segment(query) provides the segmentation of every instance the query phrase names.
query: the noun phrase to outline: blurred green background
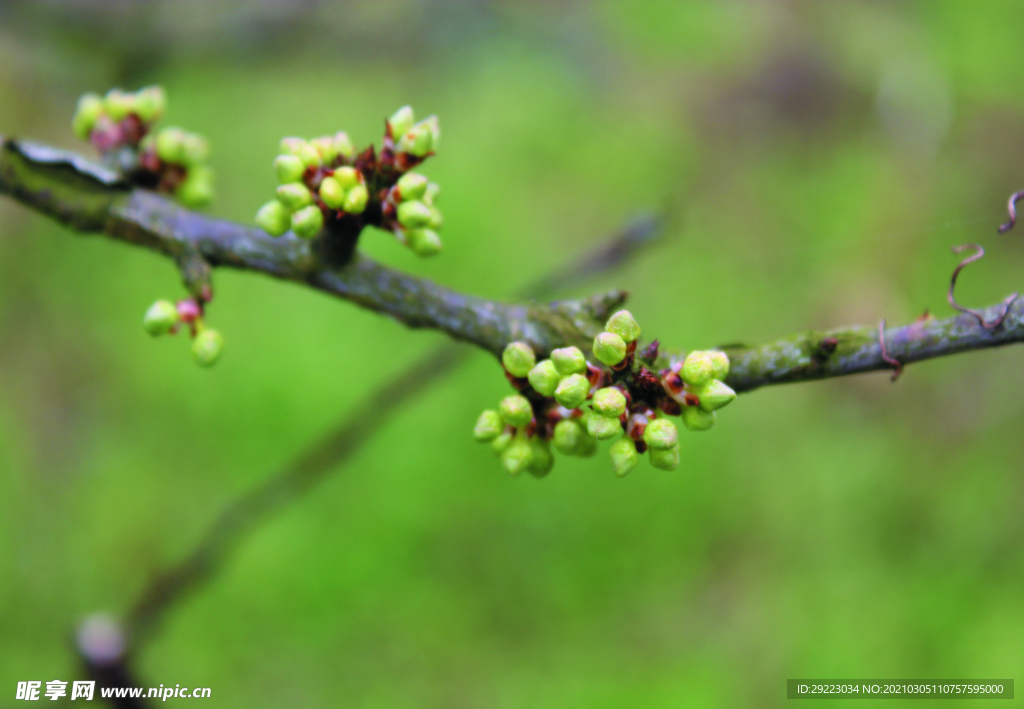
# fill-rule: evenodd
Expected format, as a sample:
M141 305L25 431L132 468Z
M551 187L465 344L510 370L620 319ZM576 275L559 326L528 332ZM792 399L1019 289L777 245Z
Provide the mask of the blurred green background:
M210 136L218 179L217 216L248 222L275 185L271 163L279 137L347 130L358 144L378 142L383 118L404 102L441 117L444 144L424 171L443 185L445 253L420 261L384 234L367 233L362 248L384 262L475 294L501 298L619 229L637 209L674 208L662 240L624 268L562 296L625 287L646 334L678 349L770 340L803 329L907 321L928 308L943 318L954 244L984 243L990 256L965 271L957 296L972 306L993 303L1023 284L1024 234L996 235L1008 193L1024 186L1024 21L1013 2L501 2L77 2L0 3L0 131L78 149L68 124L79 93L160 82L171 97L168 121ZM477 414L508 391L495 360L479 352L382 427L351 463L248 540L214 583L177 607L137 664L144 682L212 687L213 707L783 707L788 677L1024 678L1023 367L1017 347L916 364L893 386L886 373L768 389L740 397L709 434L682 436L684 464L671 475L643 465L619 481L603 459L559 460L549 479L511 479L469 433ZM149 578L186 554L221 509L332 427L371 391L443 340L314 292L251 274L218 271L211 323L226 335L226 355L212 371L196 368L183 338L153 341L139 325L154 298L182 296L178 275L166 259L99 238L80 237L4 198L0 203L0 680L6 704L17 680L83 679L67 639L74 624L93 611L129 609ZM802 706L853 706L852 701L807 701Z

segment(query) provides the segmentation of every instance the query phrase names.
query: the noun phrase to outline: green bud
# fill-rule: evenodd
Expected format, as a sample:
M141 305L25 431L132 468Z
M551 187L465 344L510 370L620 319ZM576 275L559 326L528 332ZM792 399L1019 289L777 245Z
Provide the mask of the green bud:
M296 156L304 163L306 167L313 168L318 168L321 164L320 153L312 144L304 143L297 151Z
M210 150L209 143L204 137L196 133L186 132L183 137L182 160L184 165L193 166L204 162L208 159Z
M343 203L343 210L352 214L360 214L365 210L369 197L369 193L364 184L357 184L347 190Z
M590 384L586 377L580 374L573 374L562 379L557 387L554 395L557 402L566 408L570 409L574 409L582 405L586 400L590 388Z
M586 418L587 433L598 440L607 440L615 437L623 432L623 428L619 419L601 415L597 413L592 412Z
M584 374L587 370L586 361L582 351L575 347L567 347L553 350L551 354L551 359L559 373L566 376L573 374Z
M422 199L423 202L429 205L433 205L434 203L439 197L441 190L439 184L432 182L428 183L426 191Z
M179 128L173 127L162 129L157 135L156 142L156 152L158 156L162 161L175 164L184 164L185 138L185 131Z
M134 111L135 103L135 99L134 95L115 88L108 91L104 98L104 109L106 113L111 120L117 122L121 121Z
M672 422L665 418L658 418L651 421L646 425L643 436L644 441L651 449L662 450L670 449L678 444L678 432L676 426Z
M219 358L223 349L223 339L217 330L210 329L204 329L195 336L192 343L192 351L194 358L201 366L208 367L213 365Z
M581 429L581 437L578 449L576 453L577 457L591 457L596 454L597 448L597 440L593 437L586 433L586 431Z
M551 360L543 360L531 369L528 374L528 378L532 387L539 393L547 397L552 397L559 383L560 375Z
M534 351L527 342L516 341L508 344L505 348L502 355L502 362L505 368L515 377L526 377L529 373L536 363L536 357Z
M137 114L143 122L151 122L161 118L166 109L166 94L161 86L156 85L142 88L136 93L135 108Z
M334 135L334 147L336 154L343 156L349 159L353 158L354 154L354 147L346 132L340 131Z
M439 125L439 121L436 115L429 116L420 123L429 130L431 137L431 150L436 152L438 148L441 133Z
M492 441L491 446L495 453L500 455L511 444L513 437L511 433L507 432L503 432Z
M524 470L528 469L533 462L533 450L528 441L525 435L521 434L515 437L510 444L501 454L503 466L508 473L514 477Z
M502 418L508 425L518 428L524 427L528 425L533 417L533 413L531 405L528 399L520 395L510 395L501 400L499 407L499 411Z
M499 413L493 410L485 410L479 417L474 428L474 437L477 442L487 442L496 439L504 430L505 426Z
M97 120L103 112L103 101L99 95L94 93L85 93L78 100L76 110L72 122L72 127L75 135L84 140L88 139Z
M428 206L430 213L430 219L427 225L432 229L440 229L443 225L443 216L437 208L433 206Z
M157 300L150 307L144 315L143 324L146 331L153 336L159 336L167 333L179 322L179 314L175 304L168 300Z
M575 455L579 450L582 444L582 439L586 436L583 430L575 419L564 419L556 424L554 428L552 441L556 449L560 452L566 455Z
M175 195L182 203L191 208L196 208L207 205L212 201L214 194L212 169L199 166L190 168L185 180L178 185Z
M424 157L431 151L432 145L432 134L431 129L422 122L415 125L402 135L396 145L396 151L407 153L420 158Z
M431 215L430 208L422 202L413 200L400 203L397 208L397 217L400 224L407 229L424 227L428 226L431 220Z
M297 237L308 239L317 235L323 226L324 218L320 208L315 205L310 205L299 210L293 213L291 219L291 224L292 230Z
M725 352L718 350L711 350L706 353L711 357L713 365L713 378L719 380L724 381L728 375L730 366L729 359Z
M346 190L350 189L360 183L360 173L356 168L348 166L343 166L334 170L333 178Z
M286 137L281 139L279 146L279 153L298 156L303 148L303 147L307 145L307 141L301 138L295 137Z
M389 119L388 122L391 126L393 138L397 141L398 138L409 130L413 125L415 121L413 110L411 106L407 105L397 110Z
M428 178L423 175L413 172L407 172L398 180L396 185L398 189L399 197L401 201L418 200L426 194L428 182Z
M635 441L628 437L624 437L613 443L609 451L613 470L617 476L622 477L628 474L639 462L640 456L636 449Z
M621 337L625 343L629 343L635 341L639 336L641 331L639 325L631 313L626 310L620 310L612 315L607 322L605 330Z
M736 397L736 392L721 381L714 379L694 392L698 397L700 401L700 407L706 411L713 411L721 408L732 402Z
M320 184L319 191L319 196L327 206L333 209L341 209L345 199L345 191L335 178L331 177L324 177Z
M550 445L548 441L540 438L539 436L535 436L529 439L532 456L532 461L529 467L529 471L535 478L542 478L548 475L554 464L554 459L550 451Z
M680 458L680 447L677 445L671 448L662 450L652 449L649 450L650 462L653 467L670 471L674 470L679 466Z
M712 358L708 352L702 351L695 351L688 354L685 360L682 368L681 375L684 381L692 386L700 386L705 384L714 378L714 363Z
M277 199L287 208L291 211L295 211L312 204L313 200L310 191L304 184L298 183L287 183L289 184L280 185L276 190Z
M621 390L616 387L605 387L595 392L592 402L593 410L602 415L617 418L625 412L626 404L626 399Z
M275 199L263 205L255 215L255 221L257 225L269 234L275 237L281 236L289 230L291 223L291 213L282 203Z
M609 332L602 332L594 339L593 350L595 357L603 363L610 366L616 365L620 363L624 360L626 353L626 344L619 335Z
M317 151L321 161L325 164L331 163L338 155L333 136L322 136L311 140L310 143Z
M438 234L432 229L415 229L409 230L406 234L407 242L410 247L418 256L427 257L435 255L441 251L442 247L442 243Z
M274 166L280 183L285 184L297 182L301 181L306 169L305 165L296 155L284 154L277 157L274 161Z
M698 406L684 406L682 412L682 419L685 426L692 431L705 431L711 428L715 424L716 414L713 412L709 412Z

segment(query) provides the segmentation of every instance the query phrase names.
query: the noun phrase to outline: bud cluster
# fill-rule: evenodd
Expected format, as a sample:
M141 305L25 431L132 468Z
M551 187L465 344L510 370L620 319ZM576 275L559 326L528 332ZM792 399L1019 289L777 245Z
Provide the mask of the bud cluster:
M440 134L435 115L416 124L411 107L405 106L386 121L382 151L379 156L372 145L357 155L347 134L343 132L310 140L284 138L274 164L280 184L275 198L262 206L254 217L257 225L273 236L281 236L290 230L300 238L311 238L319 234L355 240L366 224L394 232L399 241L421 256L435 255L442 247L437 231L444 220L434 204L441 188L410 169L434 153Z
M154 135L152 126L166 112L166 95L161 86L149 86L133 93L114 88L102 97L94 93L87 93L80 97L72 123L75 134L93 144L106 161L124 172L131 181L144 187L175 195L185 206L198 207L209 203L213 196L213 172L206 163L209 153L209 143L201 135L176 128L164 128Z
M192 339L192 351L194 360L203 367L212 366L219 358L223 349L223 339L218 331L206 326L203 317L203 305L201 301L190 298L174 303L169 300L158 300L152 304L145 314L143 320L144 329L154 337L167 334L176 334L183 325L188 328Z
M723 381L728 374L729 358L722 351L698 351L656 373L651 369L658 358L657 340L637 353L640 328L632 314L624 310L612 314L603 331L594 338L592 352L599 365L592 364L577 346L552 350L550 358L538 361L533 349L527 342L511 342L501 356L507 379L519 393L503 399L497 411L489 410L480 415L473 433L478 441L491 443L510 475L526 470L540 477L549 473L552 463L548 442L565 455L593 456L599 441L616 439L609 451L613 471L621 477L629 473L646 452L653 467L674 471L681 462L677 427L668 417L681 416L685 426L692 431L706 431L715 423L715 411L731 402L737 395Z

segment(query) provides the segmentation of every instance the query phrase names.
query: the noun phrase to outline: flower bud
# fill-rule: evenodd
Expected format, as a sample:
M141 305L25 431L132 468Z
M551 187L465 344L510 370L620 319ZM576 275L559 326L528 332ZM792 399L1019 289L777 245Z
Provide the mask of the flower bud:
M354 158L354 148L349 137L346 132L340 131L334 135L334 148L337 155L340 155L348 159Z
M529 371L528 378L531 385L536 391L544 396L549 397L553 396L561 377L552 361L549 359L540 362Z
M292 230L297 237L308 239L317 235L323 226L324 218L320 208L315 205L310 205L299 210L293 213L291 219L291 224Z
M423 175L413 172L407 172L397 181L396 185L398 189L398 196L401 201L418 200L426 194L428 182L428 178Z
M415 125L402 135L396 145L396 151L407 153L420 158L424 157L431 151L432 145L432 134L431 129L422 122Z
M620 420L617 418L613 418L592 412L586 418L587 433L598 440L607 440L615 437L623 432Z
M153 336L158 336L168 333L179 321L179 315L176 306L170 300L157 300L150 307L144 315L143 324L146 331Z
M533 462L533 451L525 435L520 434L515 436L511 443L501 454L503 466L508 473L514 477L524 470L528 469Z
M583 430L575 419L564 419L556 424L554 428L552 441L556 449L560 452L566 455L575 455L579 450L585 435Z
M651 421L646 425L643 436L643 440L651 449L660 450L670 449L678 444L678 432L676 426L672 422L665 418L658 418Z
M690 431L705 431L711 428L715 424L716 414L713 412L709 412L698 406L687 406L683 407L682 418L684 424Z
M626 404L626 400L621 390L615 387L605 387L595 392L592 402L593 409L598 413L605 416L617 418L625 412Z
M314 146L308 143L305 143L297 149L296 155L304 164L308 168L318 168L321 164L320 153Z
M299 183L289 183L279 186L276 190L276 194L278 201L291 211L295 211L312 204L312 196L309 189L303 184Z
M157 134L156 141L156 152L159 158L165 162L184 165L185 133L181 128L170 127L162 130Z
M207 328L198 333L193 340L192 345L192 351L194 358L201 366L208 367L213 365L219 358L223 349L223 339L219 332L215 330Z
M109 118L115 122L121 121L134 111L135 101L134 95L116 88L109 91L104 98L104 109Z
M368 189L362 184L357 184L347 190L343 203L343 210L352 214L360 214L365 210L369 197Z
M407 229L426 227L430 223L431 217L430 208L422 202L414 200L400 203L397 208L397 217L400 224Z
M333 178L346 190L350 189L361 182L360 178L361 176L359 172L356 168L348 166L343 166L334 170Z
M142 89L136 93L135 108L137 114L142 121L148 123L159 119L163 114L166 108L166 95L162 87L157 85L153 85Z
M441 133L439 125L439 121L436 115L429 116L421 122L429 131L431 138L431 150L436 152L438 148Z
M533 411L528 399L520 395L510 395L501 400L499 407L499 411L502 418L507 424L516 428L521 428L527 426L533 418Z
M576 453L577 457L591 457L596 454L597 448L597 441L594 437L589 435L586 431L581 429L582 434L580 440L579 446Z
M97 120L103 112L103 101L97 93L85 93L78 100L76 110L72 122L73 131L78 137L84 140L88 139Z
M713 378L724 381L728 375L730 367L729 359L725 352L718 350L714 350L706 352L711 358L713 365Z
M680 458L680 448L678 444L672 448L659 450L657 449L649 449L650 462L653 467L670 471L674 470L679 466Z
M201 166L189 169L185 180L177 187L175 195L183 204L191 208L203 207L211 202L214 194L212 172L209 168Z
M415 120L412 106L406 105L397 110L388 120L392 130L392 137L396 140L413 126Z
M702 351L695 351L688 354L685 360L680 374L685 382L693 386L701 386L713 379L714 369L714 363L708 352Z
M345 191L336 179L332 177L325 177L321 182L319 188L319 196L326 205L332 209L341 209L345 198Z
M529 373L536 363L536 357L534 352L530 345L521 341L516 341L508 344L505 348L502 355L502 362L505 368L515 377L526 377Z
M584 374L587 370L585 358L581 350L575 347L567 347L553 350L551 354L551 359L559 373L565 376L573 374Z
M620 336L616 334L608 332L601 332L594 340L593 347L593 351L596 358L606 365L613 366L620 363L624 360L626 353L626 344Z
M281 236L289 230L291 222L291 213L282 203L275 199L263 205L255 215L255 221L257 225L269 234L275 237Z
M281 139L279 146L279 153L298 156L301 150L307 143L307 141L301 138L295 137L286 137Z
M329 164L337 157L337 151L333 136L322 136L317 138L311 139L310 144L317 150L321 162L325 164Z
M296 155L284 154L278 156L274 161L274 166L280 183L285 184L297 182L301 181L306 169L304 164Z
M485 410L480 415L474 427L474 437L477 442L486 442L491 441L498 437L504 430L504 424L500 415L497 411L491 410Z
M586 377L580 374L573 374L562 379L557 387L554 395L557 402L566 408L570 409L574 409L582 405L586 400L590 388L590 384Z
M491 443L492 448L496 454L500 455L511 443L513 439L512 433L508 432L503 432L496 437Z
M548 441L536 436L529 439L529 443L532 455L532 460L528 469L531 475L537 478L542 478L548 475L554 463L554 459L550 451L550 445Z
M430 213L430 218L428 222L428 227L435 230L440 229L443 225L443 215L435 206L428 206Z
M204 162L208 159L210 150L208 141L202 136L196 133L186 132L183 137L182 158L181 162L188 166L193 166Z
M640 457L636 449L635 442L626 436L613 443L609 452L613 470L617 476L623 477L629 473L638 464Z
M440 185L431 181L428 185L422 200L425 204L432 205L438 199L441 191Z
M641 330L637 322L631 313L626 310L620 310L612 315L607 322L605 330L621 337L624 342L629 343L634 341L639 337Z
M415 229L409 230L406 234L408 244L415 254L422 257L427 257L435 255L441 251L442 247L442 243L440 238L434 230L425 229Z
M706 411L713 411L723 407L735 400L736 396L736 392L719 380L716 379L709 382L705 385L694 392L698 397L700 401L700 407Z

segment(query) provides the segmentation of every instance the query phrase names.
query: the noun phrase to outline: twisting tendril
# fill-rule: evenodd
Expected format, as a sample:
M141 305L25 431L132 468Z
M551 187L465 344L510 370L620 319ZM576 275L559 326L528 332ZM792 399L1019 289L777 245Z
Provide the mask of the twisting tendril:
M886 320L882 319L879 324L879 341L882 359L893 368L893 373L890 381L895 382L902 373L903 369L902 363L890 355L887 350L885 338L885 332Z
M1024 198L1024 191L1019 191L1012 194L1008 201L1008 208L1009 220L998 227L999 233L1005 233L1015 226L1016 218L1016 213L1015 204L1022 198Z
M954 291L958 275L965 266L984 257L985 252L982 246L973 243L952 248L953 252L958 254L971 248L976 252L960 262L953 272L947 296L947 300L952 307L960 312L972 315L977 319L983 329L995 329L1002 325L1012 305L1018 297L1018 293L1014 292L1003 301L1001 313L994 322L986 323L983 312L959 305L955 300ZM1013 215L1012 199L1011 201L1011 216ZM1012 221L1008 224L1012 226Z

